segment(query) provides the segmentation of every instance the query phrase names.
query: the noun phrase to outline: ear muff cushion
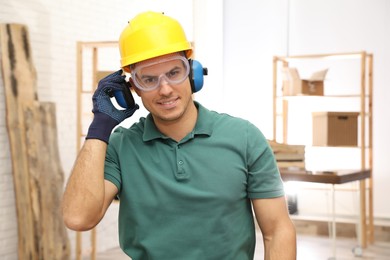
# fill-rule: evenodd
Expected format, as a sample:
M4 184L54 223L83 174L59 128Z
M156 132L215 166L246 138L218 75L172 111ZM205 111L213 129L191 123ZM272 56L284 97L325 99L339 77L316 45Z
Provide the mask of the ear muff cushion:
M204 81L204 75L207 75L207 69L204 69L202 65L199 61L195 60L189 60L191 69L190 70L190 80L192 91L193 93L197 92L202 89Z
M133 109L136 105L135 101L130 90L131 84L128 82L124 88L122 89L124 90L118 90L113 92L113 96L114 96L117 102L122 108Z

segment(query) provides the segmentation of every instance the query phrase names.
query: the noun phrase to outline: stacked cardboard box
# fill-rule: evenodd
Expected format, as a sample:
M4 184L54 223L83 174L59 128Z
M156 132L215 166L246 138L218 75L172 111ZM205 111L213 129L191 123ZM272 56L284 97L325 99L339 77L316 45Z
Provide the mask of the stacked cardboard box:
M292 145L280 143L277 142L272 140L268 140L269 143L274 152L275 158L280 169L281 168L292 168L290 167L299 168L305 168L305 146L303 145Z

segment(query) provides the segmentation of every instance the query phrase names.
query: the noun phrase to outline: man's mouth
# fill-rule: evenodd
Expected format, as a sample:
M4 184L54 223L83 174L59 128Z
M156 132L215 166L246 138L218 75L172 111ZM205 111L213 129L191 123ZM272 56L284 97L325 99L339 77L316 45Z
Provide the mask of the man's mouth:
M163 106L166 107L170 108L176 105L178 99L169 99L171 100L167 100L159 101L158 104Z

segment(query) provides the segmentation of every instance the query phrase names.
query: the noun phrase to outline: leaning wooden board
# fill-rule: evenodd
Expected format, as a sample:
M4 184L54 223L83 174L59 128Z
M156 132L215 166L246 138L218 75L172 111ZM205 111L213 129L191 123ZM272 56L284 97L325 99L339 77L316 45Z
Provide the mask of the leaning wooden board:
M40 109L48 104L39 104L37 95L36 72L33 64L27 27L19 24L0 24L0 39L2 72L5 91L7 127L9 137L12 162L17 214L18 234L18 251L19 259L69 259L69 244L61 216L57 214L60 204L63 186L63 174L59 162L56 138L42 140L41 136L56 136L56 128L43 124L41 119L50 116L46 109ZM42 150L46 142L51 142L51 148L43 154ZM60 248L61 253L52 252L52 248ZM41 170L39 178L33 175ZM49 191L45 185L52 185ZM51 203L46 205L48 197ZM31 146L34 139L35 147ZM56 243L53 247L50 243ZM45 214L51 211L52 214ZM50 166L46 165L50 161ZM51 239L49 243L47 237ZM56 229L52 227L61 227ZM56 164L55 168L52 164Z
M0 26L0 37L2 69L3 80L5 89L6 115L12 161L17 214L18 216L18 234L19 240L18 249L19 259L37 259L37 252L35 249L35 239L33 229L33 222L30 199L30 191L27 160L25 153L26 148L25 143L25 138L22 121L22 110L19 109L24 101L28 101L36 100L36 91L34 82L36 78L36 73L31 61L31 51L28 44L28 34L26 29L22 26L6 24Z
M57 144L57 132L55 112L55 104L47 102L36 102L25 103L23 107L23 118L25 129L26 150L27 154L28 170L30 182L30 189L34 228L34 233L36 237L35 243L38 250L39 259L69 259L70 250L66 230L62 220L61 213L59 205L61 200L63 183L64 182L62 169L59 163L60 159Z

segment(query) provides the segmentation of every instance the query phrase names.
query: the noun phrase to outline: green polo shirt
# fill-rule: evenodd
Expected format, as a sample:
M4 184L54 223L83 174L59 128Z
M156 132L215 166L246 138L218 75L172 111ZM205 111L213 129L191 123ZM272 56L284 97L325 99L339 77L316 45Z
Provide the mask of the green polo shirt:
M252 124L242 119L210 111L195 102L198 109L198 118L194 130L178 143L158 131L150 114L129 128L117 128L111 135L105 162L105 178L117 186L120 201L119 222L119 235L120 245L124 252L135 260L153 259L160 260L219 260L223 259L242 260L253 259L255 244L255 229L250 199L278 197L284 195L283 186L273 153L262 133Z

